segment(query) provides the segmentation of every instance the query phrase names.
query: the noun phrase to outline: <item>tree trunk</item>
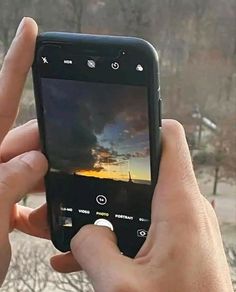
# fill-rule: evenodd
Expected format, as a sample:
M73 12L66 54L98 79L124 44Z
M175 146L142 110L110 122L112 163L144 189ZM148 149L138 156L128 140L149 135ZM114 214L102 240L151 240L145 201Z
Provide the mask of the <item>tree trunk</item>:
M83 14L84 6L83 0L75 0L73 1L72 2L72 7L74 15L75 25L75 30L77 33L81 33L82 31L82 18Z
M199 120L199 129L198 133L197 146L199 150L201 146L202 131L202 115Z
M3 50L4 56L6 55L9 47L9 39L8 35L9 35L8 33L8 29L4 29L3 32Z
M76 31L77 33L81 33L82 31L82 23L83 7L81 2L81 5L77 13L76 22Z
M219 166L216 166L215 169L214 183L213 190L213 195L216 195L217 193L217 188L219 177Z

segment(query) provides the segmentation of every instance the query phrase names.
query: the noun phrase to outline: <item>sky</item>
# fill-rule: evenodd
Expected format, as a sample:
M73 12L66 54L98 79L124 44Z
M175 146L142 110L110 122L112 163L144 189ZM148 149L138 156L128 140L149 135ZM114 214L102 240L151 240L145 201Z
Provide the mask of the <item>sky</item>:
M48 154L50 163L52 168L69 172L74 172L81 175L91 176L101 178L108 178L127 181L130 173L133 181L150 181L150 166L149 143L147 97L146 87L114 84L95 83L70 80L48 79L42 78L42 86L46 139L46 150Z

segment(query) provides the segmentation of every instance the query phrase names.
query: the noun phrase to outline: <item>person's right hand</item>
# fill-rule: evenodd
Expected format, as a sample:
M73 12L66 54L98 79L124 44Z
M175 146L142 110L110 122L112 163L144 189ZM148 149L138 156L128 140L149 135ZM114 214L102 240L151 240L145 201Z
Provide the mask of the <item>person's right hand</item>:
M120 291L177 292L228 292L233 291L219 228L215 213L212 207L200 193L193 170L190 156L183 129L181 125L174 121L166 120L163 124L163 150L160 168L160 173L152 204L151 226L145 243L135 258L131 259L121 254L116 244L115 236L108 228L90 225L83 227L73 239L71 243L72 253L79 264L88 274L92 281L95 291L106 292ZM62 254L52 261L55 268ZM64 270L69 271L68 265ZM63 267L59 267L62 272Z

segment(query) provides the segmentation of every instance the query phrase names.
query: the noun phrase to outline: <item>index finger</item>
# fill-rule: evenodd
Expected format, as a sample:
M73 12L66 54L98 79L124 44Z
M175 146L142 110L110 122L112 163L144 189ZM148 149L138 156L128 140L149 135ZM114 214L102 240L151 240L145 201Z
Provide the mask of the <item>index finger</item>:
M33 62L35 43L38 30L37 25L33 19L25 17L21 22L18 28L16 35L4 60L2 68L0 72L0 144L14 121L17 111L19 103L20 98L28 72Z

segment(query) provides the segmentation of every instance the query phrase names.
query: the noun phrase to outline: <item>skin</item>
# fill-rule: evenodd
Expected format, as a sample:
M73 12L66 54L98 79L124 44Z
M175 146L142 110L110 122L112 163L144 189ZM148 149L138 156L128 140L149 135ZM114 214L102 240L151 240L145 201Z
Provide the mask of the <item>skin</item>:
M1 156L0 173L0 212L1 216L0 231L0 256L1 260L0 271L0 283L3 282L10 261L11 251L8 235L11 226L18 217L21 216L21 210L13 205L20 200L23 194L28 192L36 183L39 179L47 171L47 161L41 153L36 151L29 151L24 154L18 155L4 163ZM13 122L18 108L19 100L33 55L34 43L32 40L37 31L36 26L31 28L24 27L24 22L19 29L10 49L6 57L0 73L0 145L2 145L7 133ZM28 229L37 236L37 230L32 227ZM27 49L27 42L29 42L29 54L26 53ZM28 215L25 209L24 218ZM23 56L22 50L25 51ZM12 212L15 215L11 216ZM2 154L2 147L0 151Z
M93 226L84 226L73 239L71 245L73 255L84 270L89 274L96 291L114 291L187 292L228 292L233 290L218 223L214 210L207 200L201 194L194 173L188 147L183 128L177 121L165 120L163 124L163 149L158 182L153 198L151 224L147 239L135 259L131 259L121 255L117 247L114 235L109 229Z
M96 291L106 292L125 291L206 292L225 292L233 291L228 267L224 251L218 223L214 211L209 203L200 193L193 170L188 148L183 128L178 122L170 120L164 120L162 133L163 139L163 150L160 168L160 173L152 204L152 221L147 240L134 260L122 255L117 247L115 235L107 228L90 225L83 227L73 239L71 243L72 253L59 254L51 258L51 264L55 270L63 273L77 271L83 269L88 273ZM35 210L15 204L28 192L44 190L42 179L47 169L47 162L45 158L40 152L38 130L36 121L32 121L20 127L9 131L14 121L17 112L19 101L27 74L32 63L37 32L37 25L31 18L25 18L22 22L5 60L0 75L0 212L1 216L0 225L0 285L5 278L11 257L11 249L9 239L9 232L15 228L31 235L50 239L47 222L45 205Z

